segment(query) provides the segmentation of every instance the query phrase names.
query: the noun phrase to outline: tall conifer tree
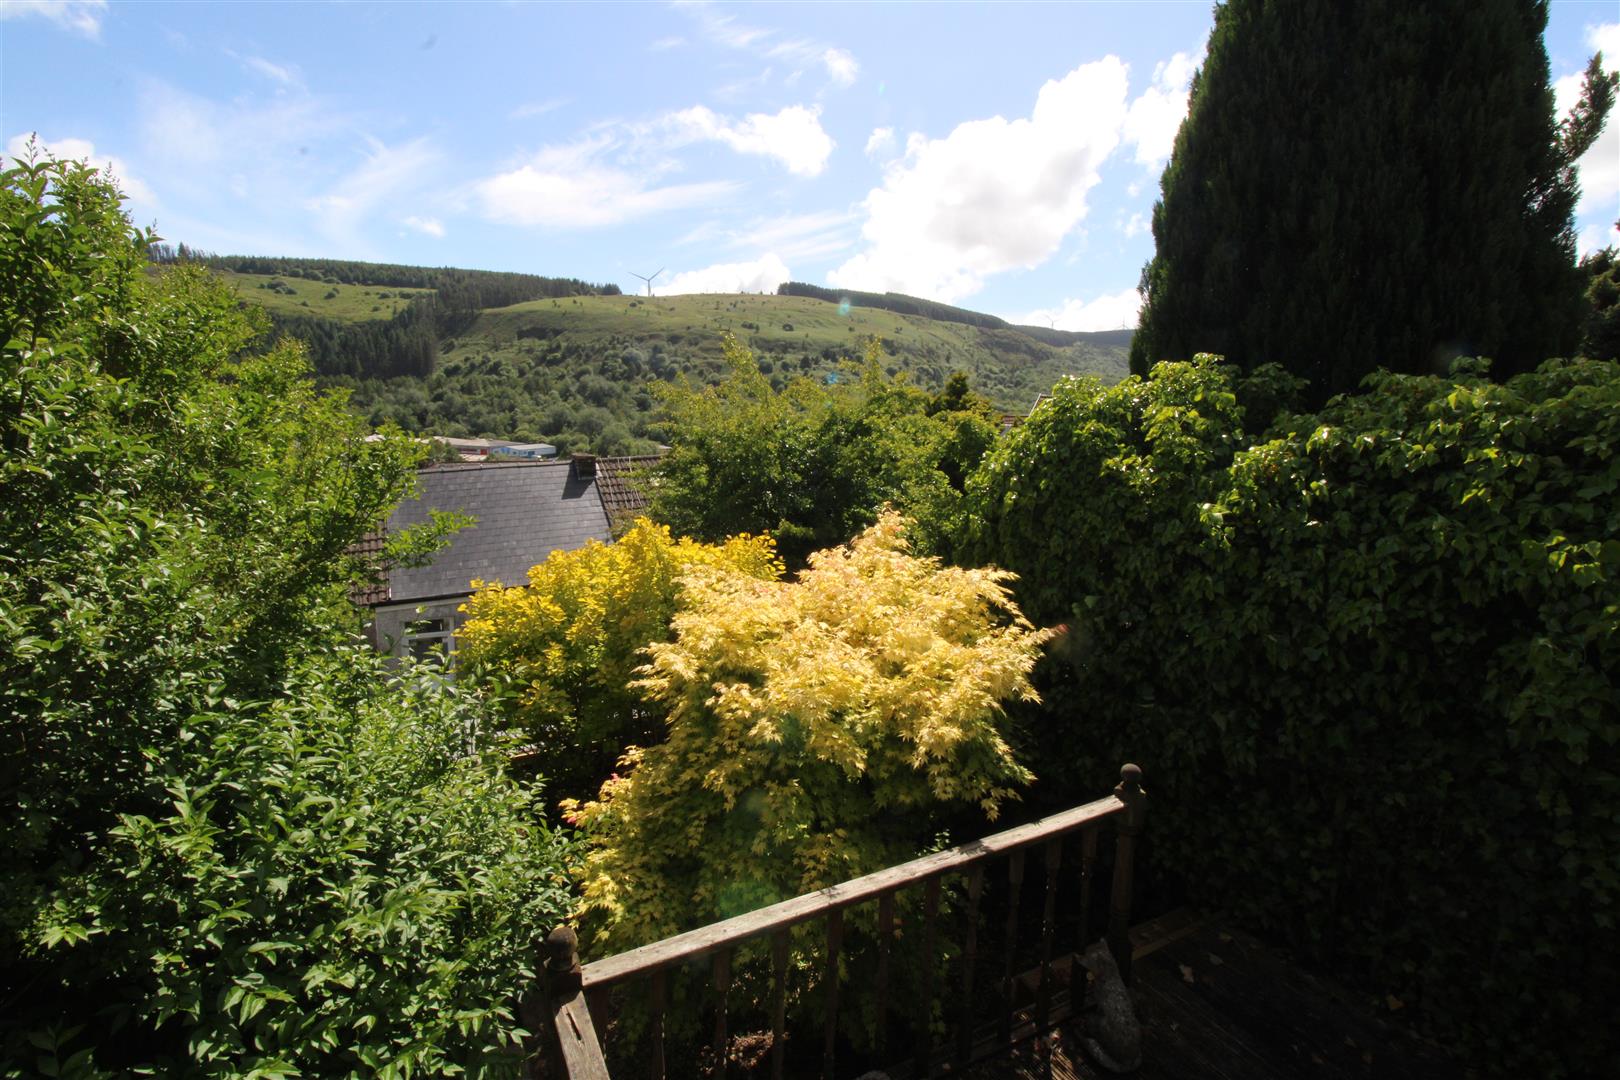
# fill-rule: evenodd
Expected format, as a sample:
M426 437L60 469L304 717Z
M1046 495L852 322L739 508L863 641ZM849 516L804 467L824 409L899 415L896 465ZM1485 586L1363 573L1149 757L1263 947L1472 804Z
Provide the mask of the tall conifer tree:
M1576 268L1572 217L1578 191L1573 163L1593 142L1613 99L1613 83L1594 63L1576 116L1558 124L1543 42L1546 4L1529 0L1359 0L1351 5L1297 0L1230 0L1217 9L1205 65L1193 82L1188 117L1179 132L1152 221L1157 253L1143 271L1144 309L1132 349L1132 371L1199 352L1220 352L1245 368L1274 361L1307 378L1318 397L1351 389L1374 367L1427 373L1460 354L1493 356L1498 378L1574 349L1581 331L1583 274Z

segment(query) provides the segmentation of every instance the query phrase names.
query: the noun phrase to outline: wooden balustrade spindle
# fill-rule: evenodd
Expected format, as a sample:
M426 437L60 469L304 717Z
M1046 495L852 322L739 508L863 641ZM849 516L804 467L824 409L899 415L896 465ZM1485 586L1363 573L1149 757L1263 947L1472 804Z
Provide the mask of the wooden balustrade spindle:
M1021 848L1010 853L1008 870L1009 880L1008 908L1005 927L1005 959L1003 985L1003 998L1002 1037L1004 1042L1011 1043L1013 1027L1012 1023L1015 1004L1015 968L1020 895L1024 876L1025 851Z
M772 943L773 973L774 979L772 1009L772 1080L782 1080L785 1066L785 1033L786 987L789 946L789 932L785 929L780 929L773 934Z
M925 886L924 913L924 937L921 957L923 966L922 970L919 1033L914 1062L915 1075L924 1079L930 1075L932 1054L932 1008L935 996L937 922L942 882L938 874L927 879Z
M727 998L732 978L731 964L732 958L732 949L727 947L715 951L713 963L713 977L717 1000L713 1046L716 1057L717 1075L723 1080L727 1074L729 1063L729 1037L727 1025Z
M1037 1029L1044 1034L1048 1027L1051 993L1051 961L1056 919L1056 899L1062 851L1062 836L1050 838L1045 845L1045 860L1046 880L1043 913L1041 952L1036 1017Z
M1141 833L1146 807L1146 795L1141 785L1141 769L1132 763L1121 768L1121 779L1113 793L1127 808L1119 819L1107 941L1122 977L1128 983L1131 979L1132 952L1129 937L1129 926L1132 904L1134 873L1134 851L1137 837Z
M652 973L649 990L651 1019L650 1026L651 1054L651 1069L654 1080L664 1080L666 1073L664 1021L667 994L665 969L659 968Z
M610 990L594 988L585 992L586 1003L593 1017L593 1022L599 1022L605 1025L610 1022L612 1007Z
M971 1053L975 1012L973 994L978 942L978 916L984 881L983 864L975 864L969 874L967 888L968 903L966 936L963 952L963 963L957 1034L956 1061L959 1066L966 1066Z
M1090 942L1092 884L1098 847L1098 827L1092 826L1082 831L1081 844L1081 860L1079 889L1080 905L1078 941L1081 952Z
M1056 942L1056 882L1061 870L1061 839L1073 830L1081 832L1079 913L1084 939L1091 931L1091 887L1102 821L1117 819L1118 837L1106 938L1127 978L1130 971L1129 938L1135 848L1146 806L1139 768L1127 764L1112 795L947 851L937 852L751 912L580 966L573 931L561 926L548 937L542 967L546 976L521 1002L524 1025L536 1033L537 1052L547 1056L548 1074L572 1080L606 1080L607 1075L587 998L605 1015L604 999L636 977L649 978L650 1043L646 1055L652 1074L662 1080L667 1066L666 1033L670 970L711 957L715 996L713 1070L723 1078L729 1070L729 996L738 944L766 937L771 939L775 981L772 989L773 1077L781 1078L786 1068L786 978L791 959L790 928L816 918L826 918L827 950L823 1067L830 1078L836 1069L844 908L871 900L878 901L877 995L880 1005L875 1041L883 1061L889 1028L896 1013L921 1011L923 1023L914 1076L925 1077L933 1071L933 1005L938 989L938 918L945 873L967 873L968 918L955 1058L964 1061L972 1057L980 917L988 864L1003 855L1008 858L1001 1035L1009 1043L1021 1002L1017 973L1021 900L1028 848L1044 843L1047 871L1040 947L1040 981L1033 1016L1043 1028L1050 1023L1055 984L1050 961ZM921 940L923 969L917 1008L892 1008L892 958L899 927L895 895L915 883L926 887ZM533 1058L524 1063L526 1077L539 1062Z
M836 908L829 912L827 919L827 1007L825 1025L823 1076L828 1080L833 1080L835 1074L839 988L838 969L843 933L843 912L841 908Z
M894 892L884 892L879 898L878 915L878 965L876 983L877 1001L880 1007L877 1011L875 1039L877 1051L881 1054L887 1046L890 957L891 944L894 932Z

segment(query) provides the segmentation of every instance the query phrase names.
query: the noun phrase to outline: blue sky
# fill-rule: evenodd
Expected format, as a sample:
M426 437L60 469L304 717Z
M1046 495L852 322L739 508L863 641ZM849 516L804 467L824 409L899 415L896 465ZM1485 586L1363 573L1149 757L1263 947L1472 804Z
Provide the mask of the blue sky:
M155 222L164 237L221 253L309 255L532 272L640 287L632 275L665 268L660 291L768 291L787 278L855 289L895 289L1027 321L1088 330L1135 324L1135 281L1152 248L1146 221L1211 21L1210 3L918 4L164 4L0 0L0 138L14 155L32 132L59 153L114 165L140 223ZM1595 48L1620 63L1620 3L1554 2L1546 42L1562 105L1572 103L1577 73ZM1620 212L1620 122L1583 162L1582 248L1602 246Z

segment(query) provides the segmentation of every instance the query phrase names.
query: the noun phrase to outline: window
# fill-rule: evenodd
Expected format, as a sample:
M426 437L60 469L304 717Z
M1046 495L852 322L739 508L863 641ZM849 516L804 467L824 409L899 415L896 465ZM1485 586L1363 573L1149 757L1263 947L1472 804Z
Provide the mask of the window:
M446 617L418 619L405 624L403 641L410 655L417 660L424 660L435 656L445 663L454 653L454 631L451 618Z

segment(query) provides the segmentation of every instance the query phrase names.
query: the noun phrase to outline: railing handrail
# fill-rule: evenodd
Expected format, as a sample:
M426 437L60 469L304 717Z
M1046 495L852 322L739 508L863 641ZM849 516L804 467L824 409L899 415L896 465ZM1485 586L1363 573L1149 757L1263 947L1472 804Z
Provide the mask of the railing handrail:
M866 901L952 871L1093 825L1129 809L1117 795L1110 796L950 849L928 855L734 917L585 964L581 970L582 988L588 991L600 990L627 979L648 974Z

